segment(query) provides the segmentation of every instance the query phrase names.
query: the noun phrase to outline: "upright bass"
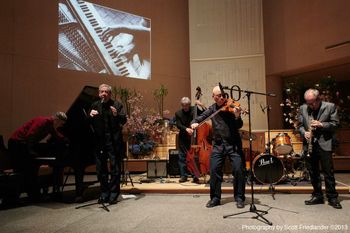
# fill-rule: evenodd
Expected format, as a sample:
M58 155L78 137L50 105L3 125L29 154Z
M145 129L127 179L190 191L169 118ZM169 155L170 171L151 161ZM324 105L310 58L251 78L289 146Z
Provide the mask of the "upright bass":
M201 176L209 173L209 166L210 156L212 149L212 145L208 142L207 138L209 137L211 130L211 125L207 123L202 125L202 127L195 129L192 135L191 140L191 146L186 155L187 168L197 179ZM202 95L200 86L196 88L196 92L197 91L195 96L198 101L201 95ZM194 108L194 118L198 117L197 116L198 108L197 103Z

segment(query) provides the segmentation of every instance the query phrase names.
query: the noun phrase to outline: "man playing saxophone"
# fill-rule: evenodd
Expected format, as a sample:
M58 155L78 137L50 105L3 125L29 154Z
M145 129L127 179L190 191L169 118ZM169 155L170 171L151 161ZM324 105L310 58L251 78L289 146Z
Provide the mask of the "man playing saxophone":
M304 139L304 151L307 155L309 151L310 155L306 157L308 169L310 173L313 188L312 199L304 201L306 205L324 204L324 199L322 191L322 183L320 175L319 162L321 165L324 176L326 191L326 195L328 199L328 204L337 209L341 209L342 207L338 199L338 194L335 188L335 181L333 169L332 152L335 129L339 126L339 118L335 104L320 100L319 91L315 89L310 89L305 92L304 97L306 103L300 107L300 112L299 119L300 125L298 128Z

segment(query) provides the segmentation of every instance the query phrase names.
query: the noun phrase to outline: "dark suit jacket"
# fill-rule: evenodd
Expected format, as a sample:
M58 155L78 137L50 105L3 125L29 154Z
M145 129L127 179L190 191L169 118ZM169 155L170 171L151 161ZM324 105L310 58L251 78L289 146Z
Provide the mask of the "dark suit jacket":
M179 135L179 143L186 146L186 147L188 150L191 144L191 136L189 136L186 130L186 128L190 128L191 122L193 120L195 115L197 116L204 112L203 111L197 107L193 106L192 105L189 111L190 112L184 112L184 110L182 109L178 110L175 114L176 120L176 125L179 130L180 130ZM194 111L197 110L197 113Z
M320 121L323 124L323 128L317 128L313 134L321 148L326 151L332 151L332 144L334 136L335 130L339 125L339 119L336 106L332 103L322 101L320 107L316 120ZM310 110L306 104L305 104L300 107L300 112L299 119L300 125L298 129L302 136L304 140L304 150L307 150L307 142L304 136L305 132L309 131L310 125Z
M112 111L108 111L108 116L111 119L110 130L113 144L116 149L122 145L122 127L126 122L126 114L123 107L121 103L117 101L110 100L106 103L110 106L114 106L117 110L118 113L117 116L113 116ZM102 114L102 101L95 101L92 105L89 111L96 110L100 113L94 117L90 117L90 121L94 130L94 133L96 138L95 143L95 147L97 151L102 149L105 144L105 123Z

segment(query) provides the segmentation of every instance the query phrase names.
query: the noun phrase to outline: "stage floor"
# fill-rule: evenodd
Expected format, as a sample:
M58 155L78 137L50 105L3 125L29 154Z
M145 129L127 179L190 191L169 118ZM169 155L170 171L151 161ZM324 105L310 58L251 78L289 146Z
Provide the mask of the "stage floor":
M132 174L122 186L122 193L147 193L182 194L189 193L209 193L210 189L208 182L209 176L205 179L200 177L200 184L193 183L190 177L187 182L182 183L178 183L179 177L175 177L171 178L167 177L163 178L147 178L147 174ZM312 191L312 184L308 181L298 181L298 175L293 182L286 180L280 182L280 183L272 185L268 184L258 184L254 183L254 193L261 193L311 193ZM346 194L350 193L350 174L346 173L335 173L336 181L336 188L338 192ZM232 176L224 176L224 180L222 184L222 193L232 193L233 189L232 181L233 181ZM246 192L251 193L251 186L248 182L246 185ZM129 182L131 177L133 185Z

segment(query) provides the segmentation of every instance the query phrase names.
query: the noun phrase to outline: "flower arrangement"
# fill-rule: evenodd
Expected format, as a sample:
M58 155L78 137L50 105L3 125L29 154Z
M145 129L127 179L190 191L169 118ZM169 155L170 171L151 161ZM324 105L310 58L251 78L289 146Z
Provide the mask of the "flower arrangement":
M150 155L153 151L162 138L164 129L163 118L154 110L144 105L143 96L138 92L134 90L124 89L123 91L115 92L117 97L121 95L119 94L123 94L124 102L123 104L127 106L127 122L125 125L128 135L129 148L128 149L132 154L137 156L144 155Z

